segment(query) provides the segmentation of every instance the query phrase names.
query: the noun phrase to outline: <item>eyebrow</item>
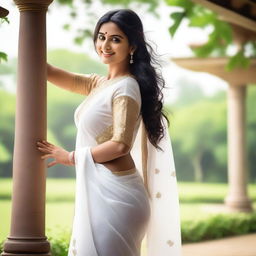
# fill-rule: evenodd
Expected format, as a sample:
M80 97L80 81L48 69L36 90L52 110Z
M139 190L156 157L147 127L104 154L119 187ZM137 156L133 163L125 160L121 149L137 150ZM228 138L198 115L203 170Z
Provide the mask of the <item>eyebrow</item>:
M120 35L109 35L113 37L114 36L115 36L119 37L123 39L124 38ZM105 35L105 33L99 32L97 33L100 34Z

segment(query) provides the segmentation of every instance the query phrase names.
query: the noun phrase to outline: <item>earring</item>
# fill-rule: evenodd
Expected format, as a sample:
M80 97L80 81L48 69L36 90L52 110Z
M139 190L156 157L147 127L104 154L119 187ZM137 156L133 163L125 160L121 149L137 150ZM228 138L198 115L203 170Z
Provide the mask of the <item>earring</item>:
M131 53L130 64L133 64L134 62L133 57L133 53Z

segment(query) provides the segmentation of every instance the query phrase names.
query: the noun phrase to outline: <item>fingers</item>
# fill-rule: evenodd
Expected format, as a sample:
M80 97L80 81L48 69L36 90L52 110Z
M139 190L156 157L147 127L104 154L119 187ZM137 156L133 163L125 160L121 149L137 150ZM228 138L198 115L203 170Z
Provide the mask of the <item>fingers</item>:
M44 153L49 153L44 155L40 158L42 159L53 158L54 156L55 155L51 154L53 150L55 147L54 145L44 140L37 142L37 146L38 150L39 150ZM48 168L53 166L57 164L57 161L55 160L47 164L47 166Z
M54 146L46 144L47 143L37 142L37 146L39 146L45 148L49 150L51 150L55 147Z
M38 141L37 144L40 144L48 147L53 148L56 146L44 140L41 141Z
M43 143L49 147L52 148L54 147L54 145L48 142L43 140Z
M56 160L51 162L47 165L48 168L53 166L57 164L57 161Z
M48 153L52 153L52 150L47 149L39 147L38 146L38 150L42 151L40 152Z
M52 158L55 157L51 154L47 154L43 156L40 158L42 159ZM57 164L57 161L55 160L51 162L47 165L48 168L53 166Z
M51 154L47 154L43 156L42 155L41 159L53 158L53 155Z
M48 143L44 141L42 142L37 142L37 146L38 150L42 151L40 152L48 153L52 153L54 149L54 146L53 145Z

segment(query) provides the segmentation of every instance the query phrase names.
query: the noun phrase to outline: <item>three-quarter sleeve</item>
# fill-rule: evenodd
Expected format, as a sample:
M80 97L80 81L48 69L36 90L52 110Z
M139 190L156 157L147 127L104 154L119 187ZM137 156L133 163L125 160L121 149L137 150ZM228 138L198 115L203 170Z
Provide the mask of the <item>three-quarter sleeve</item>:
M94 88L98 86L103 77L99 75L94 73L90 74L77 74L75 73L73 78L73 82L69 89L71 91L79 94L88 95Z
M132 143L135 126L140 114L141 103L141 99L139 85L135 80L127 79L124 83L119 86L115 92L112 99L112 105L113 127L113 135L110 141L120 142L125 144L130 147Z

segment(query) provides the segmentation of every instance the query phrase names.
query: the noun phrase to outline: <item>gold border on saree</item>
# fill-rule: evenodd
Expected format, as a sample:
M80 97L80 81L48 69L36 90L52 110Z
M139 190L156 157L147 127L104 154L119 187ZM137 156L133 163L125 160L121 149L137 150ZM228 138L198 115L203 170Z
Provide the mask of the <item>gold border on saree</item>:
M132 174L136 172L136 167L134 167L132 168L127 170L121 171L111 171L112 173L116 175L121 176Z

